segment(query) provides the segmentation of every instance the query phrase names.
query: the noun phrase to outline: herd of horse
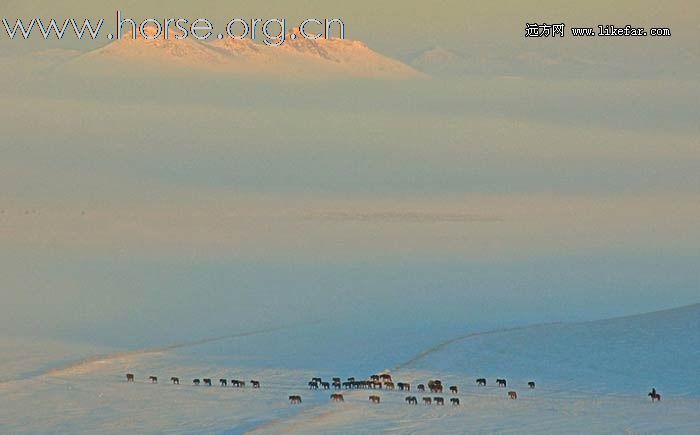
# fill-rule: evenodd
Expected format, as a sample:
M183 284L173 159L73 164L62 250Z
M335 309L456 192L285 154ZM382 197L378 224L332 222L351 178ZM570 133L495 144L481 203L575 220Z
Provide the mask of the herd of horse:
M193 385L198 386L202 384L209 386L213 385L211 378L195 378L193 381ZM233 387L242 388L246 387L246 382L241 380L231 379L229 384ZM255 389L260 389L260 382L256 380L250 380L251 387ZM126 376L127 382L135 382L135 375L131 373L127 373ZM148 379L150 383L158 384L158 376L149 376ZM223 379L219 379L219 384L224 387L229 385L228 379L221 378ZM180 385L180 379L177 377L171 377L170 380L174 385Z
M307 384L308 388L312 390L324 389L328 391L332 388L336 390L347 389L377 389L407 391L411 391L411 384L406 382L394 382L391 375L387 373L371 375L367 380L359 380L351 376L344 383L339 377L335 377L330 381L324 381L319 377L312 378ZM444 387L441 380L436 379L427 381L427 390L431 393L443 393ZM424 395L421 402L427 405L445 405L444 397L438 396L430 397ZM344 402L343 394L334 393L330 397L332 402ZM374 404L381 404L381 397L376 394L369 395L369 401ZM418 398L414 396L406 396L405 402L411 405L418 405ZM289 396L290 404L300 404L302 399L298 396ZM448 387L450 394L458 395L459 390L458 386L452 385ZM486 386L487 382L486 378L477 378L476 382L477 386ZM460 406L460 398L452 397L449 402L454 406ZM516 391L510 390L507 394L508 398L514 400L518 397ZM504 379L497 379L496 384L500 387L506 387L508 382ZM415 389L420 392L426 392L426 384L418 384ZM530 389L535 389L535 382L531 381L527 383Z
M407 391L411 391L411 384L404 382L394 383L391 375L387 373L382 373L370 376L367 380L358 380L352 376L343 382L340 377L333 377L331 382L323 381L322 377L315 377L307 384L309 389L314 390L322 389L327 390L333 389L338 390L345 389L349 390L356 389L377 389ZM444 388L441 380L436 379L427 381L428 392L442 395ZM230 385L236 388L245 388L247 382L236 379L229 379L221 378L218 383L223 387ZM426 405L445 405L444 398L439 396L424 396L421 401ZM212 378L194 378L193 383L196 387L202 383L207 386L212 386ZM661 396L654 387L648 395L653 402L661 400ZM302 404L302 399L300 395L291 395L287 398L291 404ZM334 402L344 402L344 396L340 393L332 393L329 398ZM418 405L418 398L414 396L406 396L405 402L410 405ZM374 404L380 404L382 398L376 394L369 395L369 401ZM487 385L487 378L477 378L475 384L479 387ZM507 388L507 380L498 378L495 383L499 387ZM507 397L512 400L516 400L518 396L516 391L512 390L507 392ZM451 385L448 389L451 394L457 395L459 391L458 385ZM259 389L261 385L258 380L250 380L250 385L255 389ZM449 402L454 406L460 406L460 399L453 396ZM126 377L127 382L135 382L135 375L127 372ZM420 392L426 392L426 384L418 384L415 389ZM158 376L148 376L149 383L158 384ZM177 377L171 377L170 381L175 385L179 385L181 380ZM527 383L529 389L534 389L536 385L533 380Z

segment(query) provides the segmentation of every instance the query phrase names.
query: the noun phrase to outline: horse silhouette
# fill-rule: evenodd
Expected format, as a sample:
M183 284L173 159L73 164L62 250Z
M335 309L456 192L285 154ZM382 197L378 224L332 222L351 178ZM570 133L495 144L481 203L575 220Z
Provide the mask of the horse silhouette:
M651 392L648 393L648 395L651 399L653 404L654 401L659 401L661 400L661 396L660 394L656 392L655 388L653 388Z

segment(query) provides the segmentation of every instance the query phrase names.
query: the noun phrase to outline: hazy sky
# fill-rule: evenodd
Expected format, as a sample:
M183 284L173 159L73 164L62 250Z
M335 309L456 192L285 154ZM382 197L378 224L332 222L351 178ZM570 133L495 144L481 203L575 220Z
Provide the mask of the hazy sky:
M357 302L380 298L414 317L427 313L432 322L489 324L602 317L698 302L700 233L700 89L695 2L581 2L565 5L560 2L409 2L227 2L119 2L120 9L136 16L318 16L339 16L347 22L348 36L407 63L422 50L439 45L462 55L468 68L459 74L416 81L242 79L238 77L183 76L164 68L157 76L94 77L55 68L48 53L30 54L56 44L0 40L0 249L0 327L14 335L53 334L120 341L117 325L135 334L149 330L154 337L180 337L273 319L308 319L326 316L329 303L348 307L340 317L374 318L385 310ZM524 23L544 20L584 26L610 23L669 26L674 36L667 40L532 41L523 39ZM61 16L111 16L117 6L80 1L2 2L0 17ZM87 50L93 47L68 41L59 46ZM227 316L225 306L239 306L237 317ZM205 320L191 313L212 310ZM402 316L389 315L386 322L401 322Z

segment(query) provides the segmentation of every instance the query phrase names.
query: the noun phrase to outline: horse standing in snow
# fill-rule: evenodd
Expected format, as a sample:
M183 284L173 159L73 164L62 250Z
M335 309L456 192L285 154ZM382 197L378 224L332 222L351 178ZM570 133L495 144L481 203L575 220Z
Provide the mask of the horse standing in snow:
M135 380L134 374L128 373L126 376L127 382L134 382Z

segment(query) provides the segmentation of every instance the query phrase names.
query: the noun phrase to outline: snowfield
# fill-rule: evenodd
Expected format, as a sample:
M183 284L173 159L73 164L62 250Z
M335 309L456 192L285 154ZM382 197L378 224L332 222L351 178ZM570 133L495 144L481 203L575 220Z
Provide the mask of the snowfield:
M394 361L381 354L381 346L362 346L364 337L360 333L343 335L345 353L337 362L337 374L319 368L334 363L327 353L342 350L331 345L338 340L337 330L321 323L294 330L239 337L181 347L105 353L103 357L87 357L89 347L49 345L32 347L24 340L2 340L2 382L0 386L0 433L376 433L696 433L700 430L700 377L697 372L700 353L700 304L678 309L623 318L576 324L551 324L450 337L445 340L416 338L421 350L397 353ZM310 391L305 384L314 376L366 377L373 372L362 372L376 355L375 373L389 367L395 381L411 382L412 391L344 390L345 403L330 403L330 391ZM459 394L425 394L415 391L416 385L436 378L459 387ZM220 378L262 381L262 389L223 387L216 385ZM444 396L446 406L422 405L422 396ZM652 404L645 394L653 385L662 394L662 402ZM294 338L307 357L297 364L291 350ZM407 335L389 349L418 347ZM211 377L214 387L194 386L191 379ZM295 393L303 397L302 405L290 405L286 398ZM417 396L419 405L408 405L403 400L408 394ZM84 359L70 365L64 361L70 353ZM369 394L381 395L381 403L373 406L368 400ZM495 387L496 377L508 379L508 388ZM476 387L477 376L489 379L487 387ZM126 383L125 373L135 373L137 382ZM507 399L508 390L517 390L518 400ZM327 344L330 351L313 354L314 345L322 349ZM181 385L171 385L170 376L180 376ZM450 406L450 397L459 397L461 406ZM356 354L360 369L353 370L352 354ZM149 375L159 376L159 384L149 384ZM529 380L538 382L535 389L526 388Z

